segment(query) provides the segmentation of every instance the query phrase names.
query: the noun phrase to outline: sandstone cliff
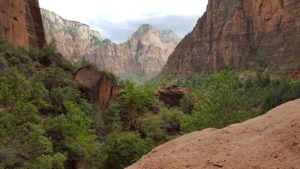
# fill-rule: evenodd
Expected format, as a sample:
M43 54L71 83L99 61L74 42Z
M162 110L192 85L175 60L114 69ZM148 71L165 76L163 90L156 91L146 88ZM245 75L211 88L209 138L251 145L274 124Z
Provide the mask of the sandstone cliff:
M47 39L49 41L53 38L57 39L58 51L62 53L67 59L73 62L80 62L83 58L97 65L102 70L112 71L114 73L118 75L129 73L148 75L160 72L166 62L168 57L172 52L181 39L172 31L159 31L148 25L143 25L129 38L127 42L120 44L116 44L107 39L102 41L100 33L91 30L89 26L78 22L66 20L52 12L43 9L41 10Z
M243 123L232 125L223 129L206 129L198 132L194 132L183 136L158 147L153 150L136 163L127 169L181 169L185 168L196 169L215 169L217 168L230 169L234 168L239 169L260 169L283 168L299 169L300 165L300 127L299 123L300 119L300 99L284 104L270 111L264 115L247 121Z
M227 64L236 69L244 68L244 65L252 61L257 62L265 62L270 65L282 65L300 59L300 0L209 0L206 13L199 19L192 32L185 37L176 48L169 58L167 63L162 72L165 73L178 73L211 70L216 71L225 64Z
M46 43L41 15L38 0L0 0L0 36L3 38L12 42L17 46L22 46L26 48L33 47L38 48L42 48Z
M73 62L77 62L81 60L85 55L92 54L95 50L102 40L100 33L90 29L88 25L73 21L66 20L54 13L41 8L42 17L45 30L46 36L47 41L50 42L53 38L56 40L58 52L63 54L65 58Z

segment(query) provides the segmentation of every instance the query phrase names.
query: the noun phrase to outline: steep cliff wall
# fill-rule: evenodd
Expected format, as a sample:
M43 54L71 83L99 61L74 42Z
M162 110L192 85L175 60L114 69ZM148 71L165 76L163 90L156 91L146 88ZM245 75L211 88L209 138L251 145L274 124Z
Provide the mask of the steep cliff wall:
M46 43L41 15L38 0L0 0L0 36L3 38L12 42L17 46L23 46L26 48L33 47L38 48L42 48Z
M168 57L173 51L181 39L173 31L159 31L148 25L143 25L129 38L127 42L120 44L116 44L108 40L102 41L100 33L92 30L87 25L74 21L66 20L52 12L43 9L41 10L47 39L49 41L53 38L57 39L58 51L62 53L67 59L73 62L80 62L83 58L97 65L102 70L106 70L111 71L118 75L121 75L127 73L133 73L145 75L150 74L153 72L160 72L166 62Z
M100 33L90 29L88 25L73 21L66 20L54 13L45 9L41 9L42 16L47 40L49 43L53 38L56 40L57 46L58 51L63 54L65 58L73 62L77 62L81 60L85 55L92 55L96 49L97 45L102 41Z
M282 65L300 59L300 0L209 0L206 13L199 19L192 32L185 37L176 48L169 58L162 72L165 73L178 73L211 70L216 71L226 63L231 67L237 69L243 68L245 64L251 61L263 61L270 65Z

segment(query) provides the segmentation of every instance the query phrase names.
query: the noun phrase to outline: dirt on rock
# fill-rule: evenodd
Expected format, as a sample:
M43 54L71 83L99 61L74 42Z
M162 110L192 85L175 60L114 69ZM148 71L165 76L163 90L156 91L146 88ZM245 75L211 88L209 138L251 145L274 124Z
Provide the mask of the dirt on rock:
M284 104L270 111L266 114L242 123L232 125L222 129L215 129L211 128L196 132L191 133L169 142L156 148L136 163L126 169L203 169L218 169L216 168L228 169L300 169L300 99Z

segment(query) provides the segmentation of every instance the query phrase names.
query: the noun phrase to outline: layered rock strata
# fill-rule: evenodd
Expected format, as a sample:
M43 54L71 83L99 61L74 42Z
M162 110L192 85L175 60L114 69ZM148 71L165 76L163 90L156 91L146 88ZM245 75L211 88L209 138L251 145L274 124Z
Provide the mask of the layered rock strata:
M257 64L278 65L280 66L300 59L300 0L209 0L205 14L199 19L192 32L185 37L176 48L169 58L166 65L163 69L162 73L185 73L210 70L215 71L219 70L225 63L235 69L242 69L250 62L256 62Z
M146 24L141 26L128 40L129 41L120 44L116 44L109 40L102 40L100 33L96 31L91 30L89 26L75 21L70 21L63 18L52 12L42 9L42 13L44 25L46 32L47 41L49 41L53 38L56 39L59 53L60 52L69 60L74 63L79 62L83 59L95 64L102 70L107 70L119 75L130 73L145 75L158 74L166 62L168 57L172 52L181 39L180 37L173 32L168 30L163 31L159 31Z

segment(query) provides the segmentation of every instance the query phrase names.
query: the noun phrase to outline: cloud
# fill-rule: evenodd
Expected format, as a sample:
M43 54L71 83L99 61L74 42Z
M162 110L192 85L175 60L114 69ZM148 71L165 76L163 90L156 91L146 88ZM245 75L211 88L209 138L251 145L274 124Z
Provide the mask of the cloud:
M182 1L166 0L110 0L39 0L41 7L47 9L56 13L65 19L78 21L90 25L92 29L98 30L104 38L108 38L117 43L126 41L131 34L135 32L140 25L146 23L151 25L159 30L164 30L166 29L174 31L182 37L188 32L191 31L197 20L204 13L208 0L186 0Z
M129 37L132 34L143 24L148 24L152 25L155 29L160 30L171 30L178 34L180 37L184 37L188 32L191 32L197 21L200 16L196 15L192 16L168 15L164 16L160 16L156 14L149 14L143 18L134 20L129 20L122 22L111 22L105 19L101 18L94 20L89 21L89 25L93 28L101 32L104 39L109 39L117 43L125 42Z

